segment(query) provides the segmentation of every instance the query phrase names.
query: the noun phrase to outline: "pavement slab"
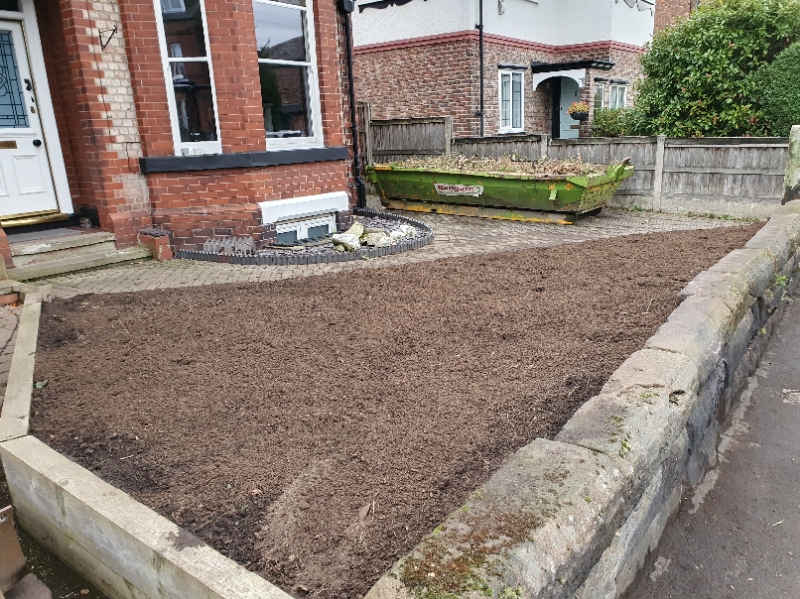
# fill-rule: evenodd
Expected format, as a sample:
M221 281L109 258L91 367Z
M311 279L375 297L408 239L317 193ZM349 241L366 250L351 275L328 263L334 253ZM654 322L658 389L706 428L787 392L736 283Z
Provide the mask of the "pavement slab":
M173 260L165 262L148 261L73 273L40 280L40 282L53 284L53 296L68 297L91 293L112 293L216 284L270 281L302 276L341 272L361 268L378 268L469 255L549 246L630 235L682 230L706 229L747 224L742 221L667 214L606 209L597 216L584 218L573 225L558 225L422 213L402 213L429 225L435 232L434 242L418 250L376 259L341 263L283 266L252 266L221 264L188 260Z

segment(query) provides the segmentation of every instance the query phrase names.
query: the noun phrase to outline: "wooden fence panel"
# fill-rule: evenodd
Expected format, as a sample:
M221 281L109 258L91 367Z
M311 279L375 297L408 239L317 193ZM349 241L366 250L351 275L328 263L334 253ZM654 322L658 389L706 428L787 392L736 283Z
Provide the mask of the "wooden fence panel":
M508 155L525 160L537 160L542 157L543 145L546 145L546 136L530 135L528 136L505 136L478 138L460 138L453 140L453 151L468 156L498 158Z
M371 151L373 161L377 163L384 163L402 160L414 156L442 155L450 151L452 132L452 117L371 120L372 145Z
M728 139L719 139L703 139L667 140L665 146L663 193L665 197L676 196L702 197L707 196L719 197L734 196L742 200L764 198L779 198L782 193L785 164L789 141L782 138L752 139L735 138L735 143Z
M630 163L635 166L634 175L623 183L617 193L621 195L644 196L652 197L654 189L654 174L656 163L656 153L657 139L650 137L638 138L586 138L570 140L553 140L547 152L549 158L564 159L580 155L581 159L585 162L597 164L608 164L630 157Z

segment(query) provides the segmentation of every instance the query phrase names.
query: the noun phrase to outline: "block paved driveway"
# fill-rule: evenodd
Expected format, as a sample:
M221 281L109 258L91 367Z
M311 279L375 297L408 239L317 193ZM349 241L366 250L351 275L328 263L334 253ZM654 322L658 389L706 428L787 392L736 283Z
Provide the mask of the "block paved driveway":
M70 297L81 294L123 292L216 284L265 281L338 272L361 268L375 268L484 253L541 247L628 235L680 230L701 229L742 225L740 221L723 220L644 212L633 212L605 209L599 216L586 218L573 225L558 225L494 220L471 217L413 213L407 215L427 223L435 232L434 242L419 250L382 258L341 263L287 266L241 266L185 260L175 260L161 263L149 261L41 279L40 283L52 283L54 297Z

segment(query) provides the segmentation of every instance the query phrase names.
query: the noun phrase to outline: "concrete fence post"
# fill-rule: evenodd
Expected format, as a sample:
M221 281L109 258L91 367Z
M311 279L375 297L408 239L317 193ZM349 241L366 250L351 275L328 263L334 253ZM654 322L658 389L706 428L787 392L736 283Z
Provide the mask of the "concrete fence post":
M450 154L452 150L453 128L452 116L445 116L444 127L444 154Z
M800 199L800 125L793 125L790 135L784 182L784 192L782 200L782 205L796 199Z
M654 171L653 180L653 211L661 211L662 205L663 177L664 172L665 144L666 138L662 135L658 135L656 142L656 150Z
M550 143L550 135L546 134L542 134L540 141L540 158L545 160L548 156L548 147Z

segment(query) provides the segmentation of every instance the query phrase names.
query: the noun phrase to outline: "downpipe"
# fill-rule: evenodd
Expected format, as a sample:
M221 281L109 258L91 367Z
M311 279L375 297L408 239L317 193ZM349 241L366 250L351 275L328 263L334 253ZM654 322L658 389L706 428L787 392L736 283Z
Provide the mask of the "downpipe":
M366 186L361 174L361 159L359 147L359 134L354 79L354 65L351 15L355 9L355 0L339 0L339 8L345 17L346 56L347 60L350 110L352 129L353 150L354 154L353 161L353 173L357 194L357 207L366 208Z

